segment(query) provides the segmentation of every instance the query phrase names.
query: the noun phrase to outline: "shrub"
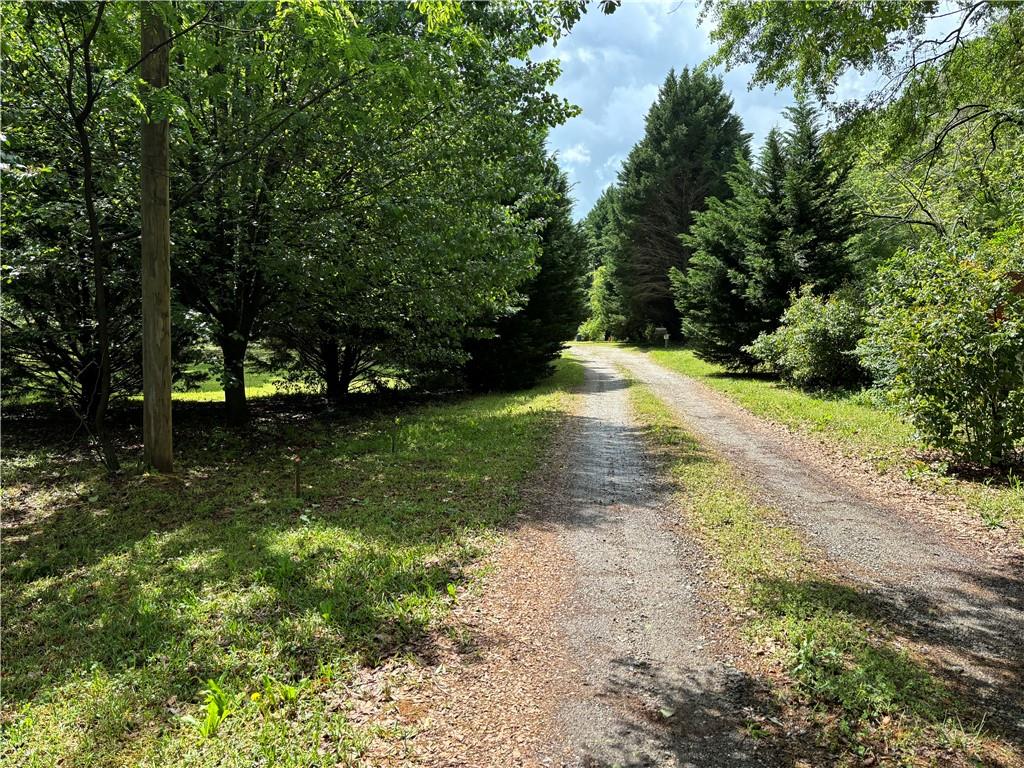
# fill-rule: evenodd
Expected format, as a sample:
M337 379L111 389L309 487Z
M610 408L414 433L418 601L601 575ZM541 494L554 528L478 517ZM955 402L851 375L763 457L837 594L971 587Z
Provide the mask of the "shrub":
M849 290L825 298L814 295L810 286L805 286L799 294L792 294L791 303L784 313L779 328L772 333L763 333L745 349L770 370L797 385L806 388L835 387L855 384L866 380L866 373L855 352L856 346L864 331L863 309Z
M865 365L885 378L895 402L906 412L927 444L950 451L958 458L989 465L1006 463L1024 434L1024 255L1021 228L1012 228L983 243L975 236L952 240L937 240L916 250L902 252L881 267L869 318L869 333L858 350Z
M577 335L584 341L600 341L623 338L626 320L622 308L622 302L616 287L612 270L605 264L595 270L588 293L589 318L578 328Z

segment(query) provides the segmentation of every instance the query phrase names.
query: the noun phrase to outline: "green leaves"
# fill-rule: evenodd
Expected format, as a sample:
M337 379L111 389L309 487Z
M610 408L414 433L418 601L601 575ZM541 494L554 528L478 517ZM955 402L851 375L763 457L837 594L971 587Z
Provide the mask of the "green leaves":
M867 337L859 348L866 365L891 389L891 393L929 445L950 451L958 459L990 465L1006 462L1024 435L1024 294L1018 288L1024 262L1020 228L1009 229L986 241L974 236L934 242L895 256L880 270Z

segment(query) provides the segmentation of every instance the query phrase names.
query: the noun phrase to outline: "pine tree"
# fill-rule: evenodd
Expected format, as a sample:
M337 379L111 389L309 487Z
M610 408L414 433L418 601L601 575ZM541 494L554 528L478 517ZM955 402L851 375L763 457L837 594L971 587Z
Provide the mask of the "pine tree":
M832 292L851 276L851 265L848 259L847 244L856 231L856 215L851 198L845 186L851 167L836 162L824 149L816 109L807 101L802 99L786 112L793 126L786 136L786 151L785 204L787 220L787 232L782 245L799 272L801 282L812 284L816 293L824 295Z
M702 210L709 197L725 198L730 192L724 176L734 164L738 149L745 153L748 139L738 116L733 113L733 100L724 92L721 80L701 70L684 69L681 73L670 72L648 114L644 138L633 148L620 173L620 207L623 219L622 247L614 267L615 281L624 298L628 335L641 337L646 326L664 326L676 335L680 326L668 278L670 268L685 269L690 257L690 247L678 238L691 227L694 212Z
M552 363L561 351L564 342L572 338L585 314L583 283L587 257L586 242L578 226L572 219L572 205L567 178L552 160L547 163L544 185L529 216L543 222L537 272L522 290L526 298L525 305L515 313L499 320L495 326L493 338L470 341L466 344L470 357L465 370L466 380L473 389L516 389L531 386L551 371Z
M790 293L798 288L800 281L797 266L784 246L786 240L788 223L786 188L787 164L782 137L779 131L773 128L769 133L759 155L753 181L756 197L754 219L750 238L746 244L744 258L746 277L745 296L759 315L764 331L773 331L789 303Z
M789 294L799 286L797 270L782 245L787 233L786 197L785 193L786 165L779 133L773 130L766 139L754 169L741 159L727 178L732 194L728 200L711 199L706 210L695 215L694 225L683 239L694 251L687 273L673 272L672 280L677 306L683 318L683 334L700 358L732 368L751 368L757 361L744 349L762 332L774 330L788 302Z
M741 349L760 333L762 323L747 293L749 278L745 255L756 229L759 202L754 183L754 172L743 158L727 176L731 194L728 199L710 198L706 210L696 214L693 226L680 239L693 253L686 272L673 268L670 277L677 308L682 318L682 332L688 343L702 359L732 368L752 366L754 360Z

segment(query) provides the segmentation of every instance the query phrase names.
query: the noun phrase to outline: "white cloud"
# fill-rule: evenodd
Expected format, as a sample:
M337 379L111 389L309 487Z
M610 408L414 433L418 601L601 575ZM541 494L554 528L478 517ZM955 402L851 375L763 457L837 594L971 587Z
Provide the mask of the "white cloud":
M584 165L588 165L592 159L589 151L582 143L578 143L558 153L560 159L569 166Z

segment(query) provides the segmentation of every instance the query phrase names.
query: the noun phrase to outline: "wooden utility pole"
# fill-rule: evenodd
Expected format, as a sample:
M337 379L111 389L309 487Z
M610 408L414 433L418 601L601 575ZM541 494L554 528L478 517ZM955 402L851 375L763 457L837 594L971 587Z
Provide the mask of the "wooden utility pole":
M169 152L168 123L166 117L154 121L148 113L141 127L141 233L143 340L143 430L145 463L160 472L173 472L171 379L170 260ZM152 89L165 88L168 83L168 30L155 3L141 2L141 76Z

